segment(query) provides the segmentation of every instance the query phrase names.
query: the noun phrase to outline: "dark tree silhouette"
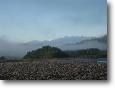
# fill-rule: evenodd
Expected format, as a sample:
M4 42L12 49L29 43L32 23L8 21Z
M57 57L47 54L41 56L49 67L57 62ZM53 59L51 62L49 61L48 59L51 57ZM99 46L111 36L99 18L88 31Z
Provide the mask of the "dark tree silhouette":
M35 50L34 50L30 52L31 51L27 52L27 54L22 58L25 59L39 59L52 58L65 58L70 56L65 52L61 51L62 50L56 47L47 46L43 46L42 48Z

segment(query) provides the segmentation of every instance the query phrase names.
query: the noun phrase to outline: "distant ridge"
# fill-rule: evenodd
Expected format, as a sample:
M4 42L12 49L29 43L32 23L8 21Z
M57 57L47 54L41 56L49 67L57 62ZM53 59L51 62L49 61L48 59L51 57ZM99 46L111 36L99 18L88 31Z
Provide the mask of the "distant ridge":
M32 44L45 45L57 45L64 44L70 42L76 42L80 41L93 39L97 37L82 37L84 36L79 37L75 36L76 37L72 36L72 37L65 36L65 37L52 40L48 41L50 40L39 41L35 40L36 41L33 40L26 43L28 44Z
M101 50L107 50L107 35L104 36L100 38L96 38L88 40L83 40L78 42L72 43L66 43L62 45L59 46L61 49L66 50L68 49L69 50L84 49L91 48L97 48Z

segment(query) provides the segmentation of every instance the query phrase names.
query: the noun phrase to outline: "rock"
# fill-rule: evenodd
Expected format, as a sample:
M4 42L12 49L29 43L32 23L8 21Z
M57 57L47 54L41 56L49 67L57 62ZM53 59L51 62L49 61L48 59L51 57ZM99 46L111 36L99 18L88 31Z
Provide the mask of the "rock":
M65 61L58 61L54 62L50 61L41 61L37 62L21 62L3 63L0 64L0 79L2 80L6 79L4 80L85 80L83 79L88 80L107 80L107 63L103 63L89 62L81 62Z

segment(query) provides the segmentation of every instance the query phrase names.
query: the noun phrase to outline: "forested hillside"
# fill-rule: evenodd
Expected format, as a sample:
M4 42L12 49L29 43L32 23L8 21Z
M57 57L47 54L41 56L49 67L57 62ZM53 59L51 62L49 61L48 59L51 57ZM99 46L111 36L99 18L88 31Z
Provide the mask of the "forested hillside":
M71 50L67 51L69 50L64 51L60 51L62 50L56 47L47 46L43 46L42 48L35 50L34 50L30 52L31 51L27 52L27 54L22 58L25 59L40 59L55 58L60 58L75 57L81 57L90 58L88 57L92 58L107 57L107 51L102 51L96 48L87 49L79 50L75 50L69 51Z
M92 48L88 49L77 50L69 51L64 51L71 57L78 57L91 58L98 58L102 57L107 58L107 51L105 50L100 50L96 48Z
M68 43L58 46L57 47L63 50L68 50L66 49L71 50L79 50L91 48L98 48L100 50L107 50L107 35L104 36L100 38L96 38L89 40L85 40L74 43Z
M6 58L5 59L3 55L1 58L0 56L0 60L5 60Z
M38 59L51 58L62 58L69 57L69 55L62 51L61 50L61 49L54 47L48 46L44 46L41 48L36 50L30 51L32 52L27 52L27 54L22 58L25 59Z

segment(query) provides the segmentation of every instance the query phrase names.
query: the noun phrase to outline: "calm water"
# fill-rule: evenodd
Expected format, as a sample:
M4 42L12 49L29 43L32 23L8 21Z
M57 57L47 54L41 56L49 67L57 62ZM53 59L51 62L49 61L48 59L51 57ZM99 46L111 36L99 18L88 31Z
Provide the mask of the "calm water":
M107 58L98 58L96 59L78 59L66 60L45 60L48 61L54 61L52 62L57 61L73 61L82 62L86 62L97 61L99 63L107 63ZM35 60L34 62L36 62Z

